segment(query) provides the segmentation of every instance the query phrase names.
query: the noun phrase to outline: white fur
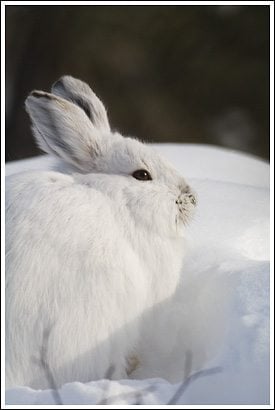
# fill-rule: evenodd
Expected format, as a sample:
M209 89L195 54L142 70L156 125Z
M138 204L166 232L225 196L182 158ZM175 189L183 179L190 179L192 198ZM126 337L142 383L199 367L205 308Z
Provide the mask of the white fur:
M189 220L194 207L191 191L182 177L163 159L149 147L134 139L110 131L104 106L86 84L67 76L53 86L52 93L34 92L26 99L26 106L32 120L35 137L42 148L67 164L66 172L45 171L20 173L7 178L6 194L6 353L7 387L18 384L39 388L48 387L45 371L37 362L40 358L44 331L50 329L47 360L58 385L75 380L84 382L105 377L110 366L114 366L113 378L126 378L128 357L138 354L141 321L145 311L170 297L177 287L182 260L182 243L185 223ZM132 172L143 168L150 172L152 180L143 182L132 177Z

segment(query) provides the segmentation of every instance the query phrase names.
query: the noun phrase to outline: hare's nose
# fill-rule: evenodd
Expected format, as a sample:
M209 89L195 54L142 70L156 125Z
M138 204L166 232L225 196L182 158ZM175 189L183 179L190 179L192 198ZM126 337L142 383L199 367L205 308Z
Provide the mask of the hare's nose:
M195 207L197 204L196 197L192 194L188 194L188 196L190 200L190 201Z

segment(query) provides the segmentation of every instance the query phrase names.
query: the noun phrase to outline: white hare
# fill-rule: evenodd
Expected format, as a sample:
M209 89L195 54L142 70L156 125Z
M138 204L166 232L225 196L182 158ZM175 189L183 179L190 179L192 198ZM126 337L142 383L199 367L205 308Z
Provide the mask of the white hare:
M116 132L111 131L104 106L87 84L66 75L53 85L51 93L34 90L26 100L26 108L31 118L35 137L41 148L59 159L64 171L30 171L8 177L6 184L6 385L26 385L36 388L48 388L48 380L43 362L47 348L46 361L58 386L71 381L85 382L105 377L109 368L113 366L112 378L126 378L129 358L134 355L138 346L143 312L172 295L178 283L182 259L184 226L189 220L195 205L195 198L189 186L174 168L149 147L133 138L126 138ZM44 332L48 332L47 346L42 346Z

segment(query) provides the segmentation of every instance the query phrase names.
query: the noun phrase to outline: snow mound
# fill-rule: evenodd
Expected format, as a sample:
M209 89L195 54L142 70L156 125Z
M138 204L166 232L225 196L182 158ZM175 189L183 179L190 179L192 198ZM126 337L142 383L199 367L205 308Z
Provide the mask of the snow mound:
M159 310L154 329L146 329L141 346L140 366L132 375L132 379L119 381L101 380L84 384L76 382L64 385L56 392L49 390L43 391L17 386L6 391L6 404L56 404L60 401L64 404L218 404L269 404L269 398L269 166L263 161L241 154L218 148L191 144L179 145L155 144L156 149L169 158L198 194L198 208L194 219L187 229L188 249L182 272L182 281L174 297L162 303L151 312L146 312L145 319ZM47 155L6 165L6 174L32 169L47 169L55 163Z

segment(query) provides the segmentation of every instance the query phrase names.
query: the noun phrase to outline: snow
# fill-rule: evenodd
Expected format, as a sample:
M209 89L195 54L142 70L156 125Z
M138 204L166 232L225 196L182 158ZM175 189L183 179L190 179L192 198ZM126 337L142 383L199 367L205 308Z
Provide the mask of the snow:
M256 157L236 151L209 145L193 144L153 144L158 151L173 163L176 168L187 178L208 179L262 187L269 188L269 168L267 162L260 160Z
M197 193L199 199L197 212L187 231L188 249L183 269L181 285L173 299L166 301L160 306L161 320L156 321L154 329L149 329L143 340L141 357L143 366L132 376L136 379L115 381L103 380L84 384L77 382L67 384L58 390L63 404L99 404L107 400L108 404L168 404L179 388L186 388L176 404L269 404L269 206L269 165L262 160L240 153L216 147L190 144L154 144L155 148L168 158L185 177ZM58 402L51 390L36 391L26 387L16 386L6 391L6 404L53 404ZM7 164L6 175L28 169L47 169L55 163L47 155ZM186 385L182 384L183 375L189 363L193 374L203 369L217 369L211 374L206 372Z

